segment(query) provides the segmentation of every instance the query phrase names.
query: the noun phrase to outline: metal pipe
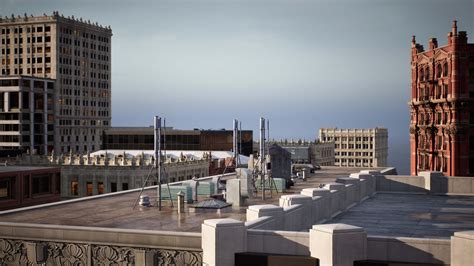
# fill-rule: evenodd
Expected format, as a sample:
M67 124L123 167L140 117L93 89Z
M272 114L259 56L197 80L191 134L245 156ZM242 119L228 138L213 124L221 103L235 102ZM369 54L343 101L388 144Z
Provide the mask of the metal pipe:
M158 199L158 207L160 211L162 209L162 205L161 184L161 140L160 142L161 134L161 119L159 116L155 116L154 123L154 141L155 163L156 173L158 180L158 189L157 193Z
M262 199L265 200L265 120L262 116L260 119L260 163L261 181L262 195Z

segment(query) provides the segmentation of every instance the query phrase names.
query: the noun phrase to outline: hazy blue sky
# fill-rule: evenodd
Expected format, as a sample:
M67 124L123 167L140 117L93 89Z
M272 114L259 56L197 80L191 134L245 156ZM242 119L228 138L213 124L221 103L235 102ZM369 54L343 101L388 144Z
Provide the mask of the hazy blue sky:
M112 44L112 125L149 126L155 113L166 117L169 125L179 128L230 128L234 117L240 119L244 128L257 129L259 115L270 119L271 137L314 139L320 127L368 127L383 126L389 129L389 161L406 173L408 165L408 118L410 41L412 35L417 35L417 41L427 46L428 37L437 37L440 45L444 45L453 19L458 19L459 30L466 30L469 36L474 33L474 0L447 1L428 0L312 1L253 0L243 1L188 1L60 0L0 0L0 15L31 13L39 15L57 10L66 16L82 17L112 27L114 34Z

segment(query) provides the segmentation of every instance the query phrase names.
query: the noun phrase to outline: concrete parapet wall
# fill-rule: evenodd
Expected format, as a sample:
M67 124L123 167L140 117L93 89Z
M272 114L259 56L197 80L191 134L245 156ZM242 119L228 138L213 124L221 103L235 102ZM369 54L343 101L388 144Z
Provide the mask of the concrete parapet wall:
M425 188L425 178L422 176L413 176L391 175L380 175L376 177L376 191L385 192L398 192L421 193L426 193L427 191Z
M42 240L66 242L103 243L105 242L112 245L120 245L129 246L133 245L140 246L169 248L178 247L191 250L201 250L201 234L199 233L160 231L125 229L114 229L95 227L50 225L42 224L12 223L0 222L0 238L11 238L35 240Z
M454 266L470 265L474 265L474 231L467 231L463 232L456 232L451 238L451 265Z
M283 208L275 205L253 205L248 207L246 215L247 221L251 221L265 216L267 217L271 217L266 224L266 228L264 229L279 230L284 229L285 222L284 219L285 217Z
M451 258L451 241L443 239L433 239L415 238L395 237L368 236L367 241L367 259L370 260L391 261L395 261L415 263L438 264L450 264Z
M247 252L251 252L275 254L297 255L306 256L310 256L309 247L309 232L296 232L280 231L258 230L247 230Z
M279 200L279 207L274 205L257 205L249 206L247 210L247 224L252 226L252 228L257 229L289 230L296 231L309 230L315 224L321 223L337 215L372 195L375 190L375 180L373 176L369 174L360 174L360 178L350 177L339 178L336 182L327 184L321 188L306 188L302 190L300 194L282 195ZM251 222L263 217L267 218L254 223Z
M189 263L198 265L202 264L201 233L172 232L143 230L115 229L91 227L12 223L0 222L0 244L4 247L19 247L14 249L3 249L4 255L9 257L11 265L65 265L69 264L80 265L105 265L110 264L117 265L122 264L151 266L156 259L169 263L173 262L179 265ZM111 256L102 256L105 252Z

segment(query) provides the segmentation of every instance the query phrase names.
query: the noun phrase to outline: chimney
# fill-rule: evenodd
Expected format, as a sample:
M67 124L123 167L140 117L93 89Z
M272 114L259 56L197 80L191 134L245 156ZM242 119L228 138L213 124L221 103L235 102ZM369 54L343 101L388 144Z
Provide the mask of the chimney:
M436 49L438 46L437 39L435 38L430 38L429 41L429 49L432 50Z

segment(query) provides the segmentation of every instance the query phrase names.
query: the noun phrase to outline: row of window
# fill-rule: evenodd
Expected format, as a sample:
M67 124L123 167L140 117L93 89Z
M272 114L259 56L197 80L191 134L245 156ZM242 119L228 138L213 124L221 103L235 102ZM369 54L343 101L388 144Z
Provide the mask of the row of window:
M93 33L82 32L82 38L88 39L89 38L92 40L107 43L109 43L109 38L107 37L102 36L93 34ZM81 32L78 32L80 31L70 29L70 28L61 27L60 26L59 31L64 34L73 35L77 37L81 36Z
M31 37L26 37L26 42L27 44L34 43L43 43L43 39L45 43L50 43L51 41L51 36L42 36L33 36ZM24 38L20 37L21 38L2 38L2 45L10 45L11 43L18 44L23 44L23 42Z
M43 47L41 46L37 46L39 47L28 47L26 48L27 54L33 53L31 54L39 53L43 53ZM22 49L24 48L14 48L13 50L15 55L19 55L18 54L22 55L24 50ZM10 48L2 48L1 52L3 56L4 55L9 55L11 50ZM44 48L45 53L50 53L51 51L51 47L48 46Z
M374 137L322 137L322 141L336 141L334 142L343 141L347 141L351 142L358 141L356 142L365 141L363 142L371 141L371 143L374 139Z
M76 120L70 119L60 119L59 121L59 125L64 126L72 126L74 123L74 126L87 126L87 124L86 120L82 120L74 119ZM102 126L107 126L109 125L109 121L105 120L96 120L96 125L99 126L104 125Z
M449 73L448 64L446 61L445 63L441 64L442 63L437 63L435 69L435 73L434 73L436 78L447 77ZM420 69L418 73L419 79L419 81L426 81L430 80L430 67L428 66L419 66Z
M109 46L98 45L94 43L90 43L85 41L81 41L77 39L74 39L74 46L79 47L80 47L82 43L82 47L87 49L96 50L103 52L109 52ZM60 36L59 39L59 43L64 44L72 45L73 43L73 39Z
M24 62L23 58L8 59L2 59L2 64L9 64L12 62L15 64L23 64L26 60L26 64L30 64L43 63L43 57L28 57ZM51 63L51 57L44 57L44 63Z
M83 80L82 83L82 87L89 88L109 89L109 83L106 81L101 81L97 82L93 81L90 82L86 80ZM73 80L69 78L61 78L59 82L63 85L73 85ZM74 81L74 85L77 86L81 86L81 81L76 79ZM101 95L98 95L99 97L104 96L102 97L107 97L108 93L105 91L106 92L102 92Z
M42 67L37 67L39 68L27 68L26 70L26 74L49 74L51 73L51 68L49 67L44 68L44 72ZM8 69L2 69L2 75L12 75L10 74L14 73L14 75L23 75L24 73L23 68L15 68L14 71L11 71L11 70L7 68Z
M431 125L434 121L434 124L439 125L447 124L450 120L449 112L436 112L434 115L434 120L433 122L432 119L432 114L428 113L420 113L418 119L418 125ZM474 124L474 121L472 121L473 122Z
M447 98L448 90L448 85L444 84L440 85L436 84L433 90L429 88L424 88L422 87L418 89L418 99L421 100L429 100L430 98L437 99L443 99Z
M335 152L335 156L358 156L371 157L373 156L373 152Z
M26 32L28 33L32 32L33 33L37 32L39 33L44 31L45 32L49 32L51 31L51 27L49 26L34 26L30 27L26 27ZM9 33L19 34L23 33L23 27L17 27L12 30L11 28L2 28L1 33L4 34L11 34Z
M335 149L371 149L373 148L373 144L335 144Z
M49 194L54 192L59 193L60 185L60 176L51 174L35 174L31 175L26 175L22 177L22 181L19 177L13 176L0 178L0 201L5 200L13 200L18 198L17 192L21 192L21 197L25 199L39 195ZM23 184L23 188L17 189L18 184L16 183L21 180Z
M335 161L337 163L348 163L346 162L353 163L368 163L372 164L372 159L342 159L336 158Z

